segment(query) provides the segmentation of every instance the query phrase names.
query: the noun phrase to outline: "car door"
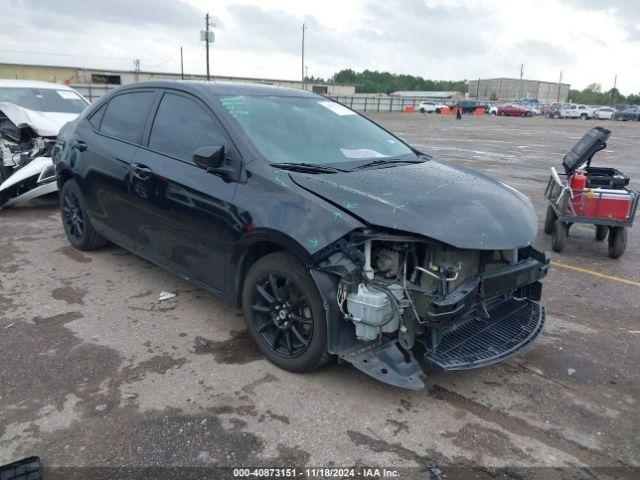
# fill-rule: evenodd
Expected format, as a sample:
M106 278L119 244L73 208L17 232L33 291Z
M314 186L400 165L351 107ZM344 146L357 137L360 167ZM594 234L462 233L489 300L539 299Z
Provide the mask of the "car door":
M93 224L97 231L116 243L128 249L133 249L133 226L136 220L131 215L128 181L130 164L142 135L142 130L156 91L139 89L115 95L106 103L93 113L89 119L82 122L77 129L72 145L75 151L74 170L81 180L80 184Z
M149 260L167 267L186 277L204 283L220 292L224 290L226 262L232 244L245 226L234 212L232 202L237 185L199 167L193 161L194 151L205 146L224 145L230 161L242 161L219 121L205 104L191 95L175 91L165 91L158 103L145 134L145 146L139 149L131 165L131 191L137 213L136 237L138 253Z

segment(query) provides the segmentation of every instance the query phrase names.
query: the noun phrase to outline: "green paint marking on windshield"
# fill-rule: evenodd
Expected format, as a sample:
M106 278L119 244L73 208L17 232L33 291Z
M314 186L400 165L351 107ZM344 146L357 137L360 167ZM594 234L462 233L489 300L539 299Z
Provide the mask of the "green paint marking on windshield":
M312 247L316 248L318 245L318 239L314 238L312 239L308 239L308 240L312 246Z
M358 203L347 202L346 207L348 209L354 209L358 207Z
M219 99L224 108L228 111L230 115L236 118L239 116L246 116L250 115L250 111L247 109L248 105L247 98L240 96L233 97L223 97Z
M334 220L337 220L342 218L342 216L341 212L337 211L336 210L333 214Z
M398 210L403 208L407 206L408 204L408 202L406 202L402 204L393 208L392 213L396 213Z

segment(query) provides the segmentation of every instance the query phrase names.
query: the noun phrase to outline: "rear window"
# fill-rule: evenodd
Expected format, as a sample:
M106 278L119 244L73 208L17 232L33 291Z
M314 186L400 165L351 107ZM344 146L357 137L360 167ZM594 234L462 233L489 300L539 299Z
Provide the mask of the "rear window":
M0 87L0 102L7 102L12 103L27 109L43 112L72 113L80 113L89 104L73 90L49 88L4 87Z
M109 101L101 123L100 130L103 133L130 142L135 142L147 112L153 100L154 92L146 91L141 92L134 92L117 95Z

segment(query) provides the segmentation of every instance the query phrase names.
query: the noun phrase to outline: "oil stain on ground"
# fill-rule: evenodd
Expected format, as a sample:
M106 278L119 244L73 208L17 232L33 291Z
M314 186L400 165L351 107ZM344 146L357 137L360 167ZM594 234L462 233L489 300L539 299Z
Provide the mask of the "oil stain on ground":
M194 344L193 353L198 354L210 354L214 356L216 362L224 364L246 364L263 358L257 347L246 330L241 332L231 331L231 338L223 341L216 341L204 338L199 336L194 338Z
M70 305L74 304L77 305L84 305L84 297L88 291L84 289L67 286L57 288L52 291L52 297L57 300L61 300L65 302Z

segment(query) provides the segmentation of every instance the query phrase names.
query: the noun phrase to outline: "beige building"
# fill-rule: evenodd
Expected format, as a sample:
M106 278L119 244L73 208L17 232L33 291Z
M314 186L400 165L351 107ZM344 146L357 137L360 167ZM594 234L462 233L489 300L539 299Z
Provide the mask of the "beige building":
M468 91L470 97L485 101L497 100L498 101L516 101L526 99L532 100L536 99L541 103L549 104L556 102L566 102L568 99L570 85L565 83L551 82L533 80L506 78L496 78L490 79L470 80Z
M150 80L181 80L181 73L169 73L142 71L108 70L73 67L63 67L38 65L6 64L0 63L0 78L37 80L58 83L66 83L77 89L91 101L95 100L115 86ZM320 83L307 82L303 88L316 93L332 96L351 96L355 94L355 86L346 84ZM260 78L221 76L212 76L213 80L224 81L254 83L300 89L302 83L298 80L291 80ZM205 75L190 75L184 74L184 80L206 80Z

